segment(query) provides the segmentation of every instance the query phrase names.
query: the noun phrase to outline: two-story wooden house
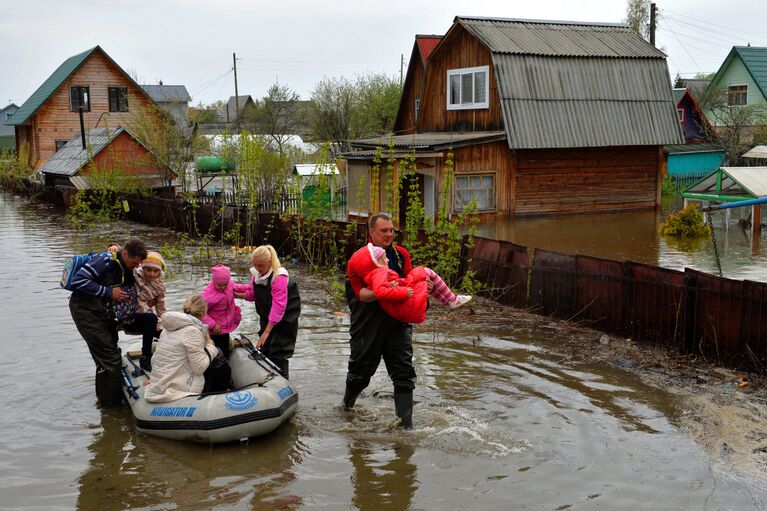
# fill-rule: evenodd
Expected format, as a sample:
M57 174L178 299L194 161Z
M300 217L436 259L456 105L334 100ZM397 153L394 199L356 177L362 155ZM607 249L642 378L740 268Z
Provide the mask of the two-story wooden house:
M64 61L23 104L5 124L15 126L17 154L29 154L30 162L39 168L72 138L81 132L79 112L82 106L84 129L128 127L134 113L142 110L149 115L156 115L155 104L144 89L140 86L97 45ZM27 146L29 153L18 151L22 146Z
M734 46L714 76L705 93L706 115L710 122L716 127L725 126L729 124L737 124L742 121L734 111L744 108L750 109L751 114L748 122L749 126L767 125L767 47Z
M454 169L450 209L460 211L474 198L484 221L511 216L642 209L658 207L664 162L663 145L684 143L664 55L624 25L574 22L458 17L427 58L424 83L407 82L402 102L418 97L418 116L398 116L394 136L354 141L357 152L348 153L349 212L363 214L386 205L390 187L381 187L377 198L353 193L360 183L370 182L375 147L386 149L392 141L396 157L415 152L417 175L427 214L433 213L442 190L448 151L452 152ZM415 104L401 107L415 111ZM410 65L423 65L415 59Z

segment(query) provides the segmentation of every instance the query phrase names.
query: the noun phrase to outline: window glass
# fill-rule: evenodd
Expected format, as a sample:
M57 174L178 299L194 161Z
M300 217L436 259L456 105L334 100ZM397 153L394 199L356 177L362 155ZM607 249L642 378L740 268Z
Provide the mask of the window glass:
M461 103L466 104L473 103L473 73L468 73L461 75Z
M460 104L461 101L460 96L460 75L450 75L450 104Z
M71 111L75 112L79 110L80 106L83 106L83 111L88 112L90 111L89 94L89 88L86 86L74 86L70 88L70 101Z
M495 176L490 174L484 175L456 176L455 181L455 209L459 211L465 208L472 200L476 200L476 205L479 210L484 210L495 209L494 198L494 182Z
M747 104L747 86L743 85L744 86L728 86L728 106L739 106Z
M477 103L483 103L487 101L486 94L486 74L483 70L483 72L478 72L474 74L474 89L475 93L474 102Z
M127 87L108 87L109 103L109 112L128 112L127 91Z

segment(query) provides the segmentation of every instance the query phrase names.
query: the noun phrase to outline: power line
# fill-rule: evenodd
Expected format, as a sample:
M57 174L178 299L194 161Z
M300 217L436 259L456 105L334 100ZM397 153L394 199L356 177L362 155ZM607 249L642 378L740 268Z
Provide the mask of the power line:
M717 24L704 20L693 17L666 9L662 10L679 16L680 16L704 23L705 24L719 27L740 34L746 34L755 36L761 38L765 36L762 34L757 34L746 32L740 29L733 28L722 25Z
M207 89L213 85L217 82L225 77L234 71L231 68L227 70L227 71L215 78L206 82L197 88L194 93L190 95L195 96L200 93Z
M672 21L676 24L682 25L682 28L696 32L708 38L716 38L730 45L733 43L733 39L740 38L742 34L740 34L736 37L726 33L705 27L678 19L672 16L667 16L663 19ZM767 42L767 39L761 39L766 42Z
M685 52L689 56L691 60L696 66L700 71L700 67L681 41L677 36L673 30L673 28L669 26L667 22L666 23L664 19L664 24L669 27L669 28L674 36L682 47Z

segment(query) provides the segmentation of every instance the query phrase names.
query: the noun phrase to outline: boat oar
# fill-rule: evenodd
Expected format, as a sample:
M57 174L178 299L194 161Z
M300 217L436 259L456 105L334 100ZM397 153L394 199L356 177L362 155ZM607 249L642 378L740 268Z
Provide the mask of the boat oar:
M240 334L240 338L245 340L247 342L246 347L254 358L255 359L262 359L269 365L271 369L275 370L278 374L282 374L279 368L267 357L257 348L253 344L247 336Z
M136 390L139 387L134 386L132 381L125 368L122 368L121 371L122 376L123 384L128 391L129 395L136 400L138 400L139 396Z

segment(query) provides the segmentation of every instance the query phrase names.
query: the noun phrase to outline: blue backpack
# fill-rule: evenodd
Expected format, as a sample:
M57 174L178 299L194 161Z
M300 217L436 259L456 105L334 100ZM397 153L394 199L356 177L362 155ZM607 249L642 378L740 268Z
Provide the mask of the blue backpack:
M73 291L72 282L75 274L96 255L101 254L98 252L90 252L92 253L71 256L66 260L60 281L61 288L69 291ZM109 257L115 258L114 254L110 252L103 252L111 255Z

